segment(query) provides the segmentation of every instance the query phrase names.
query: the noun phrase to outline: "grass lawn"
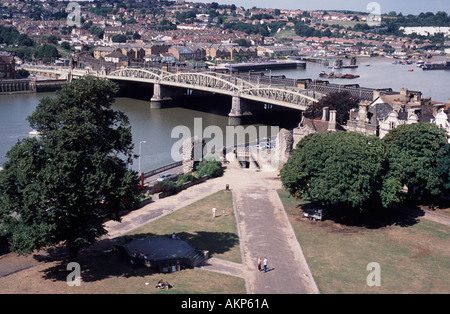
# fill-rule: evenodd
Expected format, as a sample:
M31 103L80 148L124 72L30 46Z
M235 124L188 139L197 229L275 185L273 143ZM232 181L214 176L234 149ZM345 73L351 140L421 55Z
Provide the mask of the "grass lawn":
M79 261L81 268L81 285L71 287L67 285L66 280L69 272L65 271L66 264L58 262L53 262L24 271L6 278L0 278L0 290L2 294L42 294L167 294L246 294L244 279L197 269L187 269L177 272L166 274L155 273L147 268L131 266L111 252L90 252L81 254ZM160 278L175 286L169 290L160 290L155 287Z
M318 287L321 293L369 293L408 294L415 293L446 294L450 293L450 227L422 219L400 216L380 224L378 228L370 228L358 225L342 225L329 220L321 222L310 221L301 217L301 202L289 197L286 191L280 189L279 194L307 261ZM367 265L372 262L380 264L381 286L367 286L367 278L373 269L367 270Z
M81 286L69 287L66 283L66 279L69 273L66 269L66 264L60 261L52 262L0 279L0 290L2 294L13 293L71 293L93 294L97 293L148 294L246 294L245 281L240 278L197 269L185 269L181 271L167 274L156 273L145 267L132 266L110 250L87 250L79 254L79 261L81 268ZM189 241L195 248L209 250L212 256L241 263L239 243L234 215L231 191L220 191L201 200L138 229L129 234L136 236L146 236L171 235L174 231L183 239ZM167 281L175 286L170 290L161 290L154 288L160 279ZM212 218L212 206L217 207L219 217ZM226 215L222 216L222 208L226 208Z
M211 256L218 258L240 263L242 262L240 253L239 240L237 232L236 221L233 208L232 191L222 190L182 209L161 218L153 222L132 231L126 236L142 237L171 236L173 232L182 239L187 241L197 249L208 250ZM217 207L216 218L212 218L212 208ZM224 208L226 211L224 217L222 211Z

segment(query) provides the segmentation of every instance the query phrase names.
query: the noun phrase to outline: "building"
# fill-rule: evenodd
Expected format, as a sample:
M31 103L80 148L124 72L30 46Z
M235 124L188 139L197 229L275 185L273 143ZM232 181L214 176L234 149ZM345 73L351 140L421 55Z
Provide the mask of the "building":
M1 54L0 55L0 79L15 79L15 62L14 57L8 56Z
M123 65L127 65L128 63L128 57L122 53L118 51L115 51L105 56L105 61L115 63L120 63Z
M267 52L269 56L273 57L280 56L297 55L299 52L299 48L295 46L266 46L264 47L262 46L257 48L259 50L261 55L263 55Z
M118 46L119 50L120 48L121 53L127 56L129 61L134 60L142 60L144 57L146 53L142 46L144 45L141 45L123 44Z
M191 49L187 47L183 46L173 46L169 48L168 52L172 54L176 60L180 61L193 60L194 60L194 51Z
M367 135L374 135L383 138L391 130L401 125L426 122L433 123L446 130L450 137L450 127L448 113L445 112L446 108L450 106L442 103L433 102L429 99L423 99L420 92L410 91L406 89L402 89L398 94L380 96L371 103L360 102L359 108L351 110L349 119L347 123L347 131L351 131L361 133Z
M293 128L293 147L295 148L298 143L302 139L306 136L310 134L317 133L332 133L345 130L336 120L336 110L331 110L330 111L328 107L324 107L322 113L322 119L311 119L303 117L297 128Z
M120 27L107 26L109 27L105 27L104 32L103 38L106 42L107 41L111 42L113 37L117 35L125 35L126 32L123 29L123 28L119 26Z
M102 47L96 47L94 50L94 58L98 59L103 58L105 58L105 56L110 54L115 51L121 52L121 50L120 48L110 47L106 47L100 46Z

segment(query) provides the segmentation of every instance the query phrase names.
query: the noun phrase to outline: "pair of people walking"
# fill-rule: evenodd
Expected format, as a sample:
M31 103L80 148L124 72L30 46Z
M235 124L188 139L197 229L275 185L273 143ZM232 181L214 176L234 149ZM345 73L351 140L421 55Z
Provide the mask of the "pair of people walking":
M263 264L263 270L265 274L267 271L268 261L266 257L264 257L264 261L263 259L262 261L260 256L258 259L258 271L261 272L261 261Z

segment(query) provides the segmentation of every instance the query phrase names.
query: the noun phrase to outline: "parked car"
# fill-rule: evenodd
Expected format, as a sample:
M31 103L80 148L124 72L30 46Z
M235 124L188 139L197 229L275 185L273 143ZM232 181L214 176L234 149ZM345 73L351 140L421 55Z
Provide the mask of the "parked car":
M174 177L174 175L169 173L164 174L160 175L157 179L157 181L165 181L170 179Z
M318 208L306 208L304 209L303 210L303 217L307 218L311 220L317 221L317 220L321 221L326 219L328 217L328 213L326 209Z
M273 148L273 146L272 142L261 142L258 144L254 145L254 148L258 150L265 149L269 149Z

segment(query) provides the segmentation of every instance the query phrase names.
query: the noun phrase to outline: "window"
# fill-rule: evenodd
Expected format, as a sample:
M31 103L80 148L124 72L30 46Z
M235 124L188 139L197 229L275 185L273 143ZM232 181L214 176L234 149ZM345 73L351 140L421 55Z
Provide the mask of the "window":
M390 122L389 125L390 125L390 129L394 129L395 127L395 122Z

